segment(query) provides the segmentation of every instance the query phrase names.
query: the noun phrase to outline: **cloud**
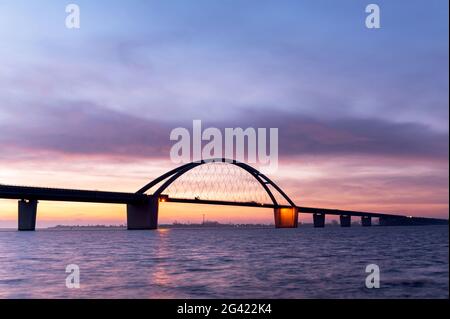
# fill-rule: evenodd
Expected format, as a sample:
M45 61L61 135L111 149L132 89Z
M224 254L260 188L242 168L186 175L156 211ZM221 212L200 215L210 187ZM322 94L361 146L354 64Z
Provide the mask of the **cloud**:
M164 123L143 119L108 109L102 108L96 105L84 102L66 103L56 105L43 105L24 108L14 108L13 113L13 120L3 124L0 139L0 144L4 147L14 147L32 151L48 151L66 154L95 155L120 155L133 157L152 156L162 154L168 146L168 127L164 127Z
M389 157L406 157L436 159L443 159L448 158L448 134L434 131L425 125L414 123L393 123L385 120L375 119L344 118L336 120L324 121L309 119L302 119L286 121L290 125L284 130L281 122L280 125L281 129L280 144L285 154L342 155L369 155Z
M113 110L86 102L62 102L55 104L48 104L10 109L8 115L9 120L2 124L2 135L0 135L0 146L4 149L11 147L27 150L57 152L65 154L119 156L134 158L139 157L168 157L170 148L174 142L169 140L170 130L180 126L192 129L192 122L168 121L158 121ZM344 118L331 120L313 118L294 113L266 112L255 110L246 110L233 120L211 122L203 121L203 129L211 126L221 128L230 127L279 128L279 140L280 156L285 157L302 155L331 156L349 156L358 155L393 158L443 160L448 159L448 134L435 131L424 125L415 123L395 123L379 119Z
M312 155L321 156L352 156L356 155L410 159L448 160L448 134L434 130L425 125L416 123L397 123L377 118L364 118L348 117L336 119L319 119L298 114L274 111L270 112L252 110L248 110L235 121L228 123L207 123L213 126L222 127L264 127L268 128L272 127L279 128L279 142L280 154L284 156ZM208 126L205 122L204 127Z

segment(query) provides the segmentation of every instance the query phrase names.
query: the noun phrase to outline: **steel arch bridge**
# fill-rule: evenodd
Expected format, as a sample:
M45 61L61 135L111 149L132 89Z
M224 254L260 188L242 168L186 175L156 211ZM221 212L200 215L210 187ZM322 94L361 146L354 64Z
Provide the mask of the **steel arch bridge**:
M236 200L231 201L221 200L216 200L215 202L229 203L238 206L246 206L250 205L259 206L271 206L275 207L282 206L286 206L277 197L282 199L290 206L295 207L295 204L281 188L265 175L249 165L238 161L224 158L214 158L216 159L203 160L186 164L178 167L158 177L144 186L135 193L139 194L143 194L149 191L153 188L156 188L151 195L159 197L179 180L191 172L201 167L222 165L226 166L239 168L252 180L263 190L270 200L270 204L261 200L250 200L245 202ZM241 184L240 192L245 191L242 180L232 180L234 176L226 182L231 183ZM211 183L203 182L203 188L201 191L205 191L205 187L209 186L214 187L216 183L209 181ZM216 169L214 172L214 179L218 179L217 175L221 175ZM201 179L205 179L205 172L202 172ZM200 196L195 196L195 200L200 201ZM231 170L225 174L232 175ZM171 200L177 200L176 197ZM202 201L208 200L204 198ZM197 180L197 183L202 182Z
M223 158L212 158L214 159L201 160L182 165L162 175L148 183L136 192L137 195L143 195L148 192L152 199L149 203L145 204L142 208L143 211L150 210L155 212L156 220L152 220L146 227L156 228L157 220L159 202L170 202L236 206L257 207L273 208L275 213L275 223L277 227L297 227L297 217L298 213L297 206L281 188L268 177L249 165L235 160ZM211 195L204 195L209 191L213 191L217 186L217 178L224 174L218 174L217 169L213 173L212 180L208 181L205 172L198 174L198 179L196 182L188 178L187 188L194 188L201 184L197 192L190 190L189 192L191 196L173 196L167 193L177 182L196 170L206 167L213 167L217 168L218 166L225 167L229 171L223 175L229 177L222 191L219 198L211 198ZM144 221L138 217L142 215L141 209L135 205L129 205L128 210L129 211L127 220L129 227L139 229ZM255 183L259 189L252 187L253 191L252 195L259 191L266 195L267 201L256 199L257 195L254 199L249 198L245 200L243 194L247 192L243 180L247 177L247 184ZM240 195L230 200L221 199L230 194L229 185L234 183L239 184L233 193ZM234 168L245 175L238 179L234 178L236 174L232 174L230 168Z
M341 227L351 227L351 217L360 217L362 226L370 226L372 217L379 218L379 225L413 225L448 224L448 220L388 214L382 213L375 213L297 206L281 188L265 175L249 165L238 161L222 158L217 158L184 164L164 174L153 180L134 193L113 192L4 185L0 184L0 198L11 199L18 199L18 230L35 230L38 200L53 201L84 202L127 204L127 228L131 230L138 229L156 229L158 225L159 202L170 202L272 208L274 212L275 227L280 228L295 228L298 224L298 212L313 214L314 227L325 227L325 215L336 215L340 217ZM210 177L206 176L209 168Z

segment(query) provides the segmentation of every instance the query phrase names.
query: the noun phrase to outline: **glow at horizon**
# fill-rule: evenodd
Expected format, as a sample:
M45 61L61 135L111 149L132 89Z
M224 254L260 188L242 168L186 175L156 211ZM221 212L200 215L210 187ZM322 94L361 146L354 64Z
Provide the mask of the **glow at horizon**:
M205 127L279 127L279 169L271 177L298 205L399 213L410 215L448 218L448 2L409 1L408 6L390 1L378 1L382 14L382 29L370 31L364 27L366 1L275 1L148 1L108 2L74 1L81 7L81 29L69 30L64 27L65 1L0 1L0 183L134 192L148 181L177 166L170 161L170 131L178 126L190 128L194 119L202 120ZM59 224L124 224L126 217L123 206L41 202L38 211L38 227ZM222 222L273 222L273 211L267 210L165 204L161 212L161 223L201 221L203 215ZM15 227L17 222L17 201L0 200L0 227Z

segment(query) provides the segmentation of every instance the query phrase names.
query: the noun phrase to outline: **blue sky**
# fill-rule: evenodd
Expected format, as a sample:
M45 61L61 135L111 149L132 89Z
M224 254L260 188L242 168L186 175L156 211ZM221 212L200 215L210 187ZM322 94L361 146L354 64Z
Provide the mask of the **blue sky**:
M207 117L201 109L208 107L211 118L237 116L242 109L275 109L320 117L374 117L389 121L422 123L440 130L447 130L447 85L448 54L447 1L380 1L382 25L381 30L367 30L364 25L366 1L126 1L80 1L82 26L80 30L69 30L64 27L66 1L13 1L1 1L0 36L6 40L0 51L6 73L14 80L34 79L41 74L40 82L60 93L50 92L62 100L89 102L150 118L165 119L166 114L155 109L164 104L164 111L173 108L180 119ZM126 96L127 102L110 93L116 89L119 96L134 90L137 94ZM31 92L16 92L25 100L38 98ZM40 73L49 63L57 75ZM71 86L71 94L64 93L66 86Z
M331 122L369 120L382 121L380 125L403 124L416 125L418 130L448 133L448 14L446 1L380 1L382 28L374 31L364 27L366 1L319 1L130 1L125 4L119 1L78 1L81 11L81 30L65 29L65 2L0 1L1 15L0 35L4 40L0 52L2 63L0 120L8 121L24 108L33 108L43 126L51 125L44 115L76 108L95 109L96 115L109 117L110 111L166 125L187 124L196 119L213 122L219 126L231 125L237 121L244 125L255 125L274 116Z

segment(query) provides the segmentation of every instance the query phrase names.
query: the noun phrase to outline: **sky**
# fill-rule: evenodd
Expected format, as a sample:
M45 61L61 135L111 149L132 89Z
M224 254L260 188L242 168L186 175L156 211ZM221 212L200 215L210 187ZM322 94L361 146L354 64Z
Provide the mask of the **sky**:
M372 1L380 6L381 29L366 29L365 22L367 1L357 0L274 1L270 0L112 1L0 1L0 183L7 184L92 189L134 192L151 180L176 166L170 159L170 131L177 127L192 127L192 120L202 120L204 127L279 128L279 168L270 177L300 206L309 206L395 213L408 215L448 218L449 210L448 5L447 0L393 1ZM60 224L124 224L126 219L125 207L113 205L41 202L38 211L38 227ZM206 213L209 219L225 222L274 222L271 210L164 204L160 212L160 222L184 221L199 222ZM17 223L17 201L0 200L0 227L15 227ZM80 6L80 29L67 29L65 5L74 3ZM308 221L310 217L301 215L300 220Z

